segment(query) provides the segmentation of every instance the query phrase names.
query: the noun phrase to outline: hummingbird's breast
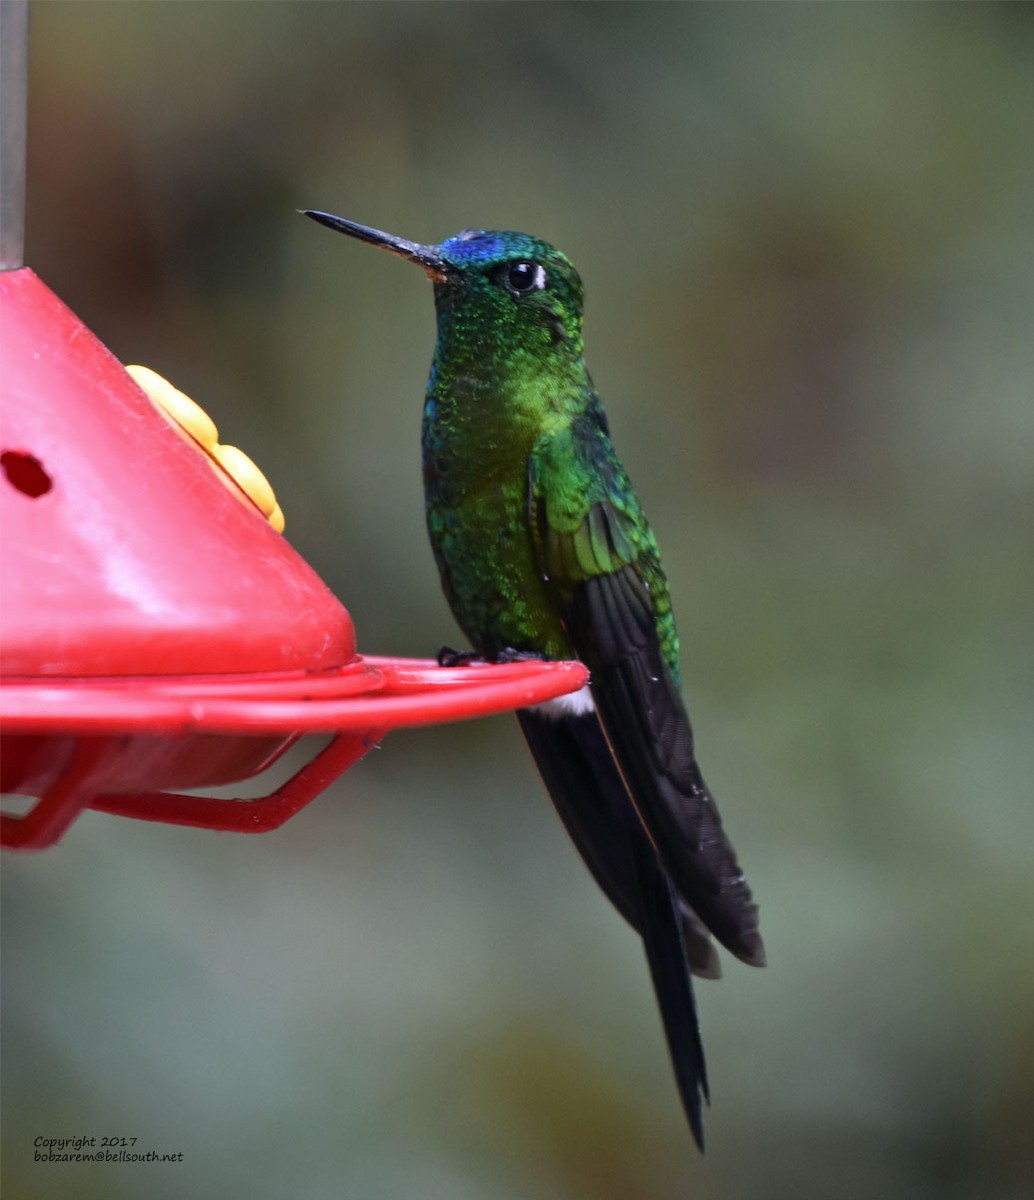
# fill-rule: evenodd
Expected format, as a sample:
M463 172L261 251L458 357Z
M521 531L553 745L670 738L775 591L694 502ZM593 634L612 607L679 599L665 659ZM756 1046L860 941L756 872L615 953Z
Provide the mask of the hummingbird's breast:
M427 527L443 588L456 620L477 652L491 659L509 648L556 659L572 655L563 628L538 568L529 520L528 466L535 430L501 429L491 421L470 420L477 407L467 402L460 418L455 404L441 402L441 396L429 393L423 418L423 465Z

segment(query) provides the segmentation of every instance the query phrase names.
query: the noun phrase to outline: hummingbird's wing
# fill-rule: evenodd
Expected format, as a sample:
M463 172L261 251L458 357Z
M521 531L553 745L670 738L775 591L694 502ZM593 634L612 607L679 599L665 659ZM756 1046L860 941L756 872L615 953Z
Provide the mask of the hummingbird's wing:
M529 461L529 521L540 570L552 590L575 654L590 668L593 700L616 764L654 849L677 894L722 944L744 961L759 966L765 961L754 902L695 758L691 726L678 689L677 644L667 587L654 539L627 477L612 448L602 408L594 401L579 419L538 443Z

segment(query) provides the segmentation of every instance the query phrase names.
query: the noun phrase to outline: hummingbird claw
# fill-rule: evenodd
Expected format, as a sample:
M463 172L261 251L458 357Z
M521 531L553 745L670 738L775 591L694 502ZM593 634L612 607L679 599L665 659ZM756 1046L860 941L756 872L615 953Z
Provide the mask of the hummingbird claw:
M458 651L448 646L442 645L436 656L438 666L448 668L473 665L504 664L545 660L545 656L537 652L505 647L492 657L487 657L473 650L467 651Z
M534 661L545 661L545 655L534 651L520 650L510 647L506 647L500 651L493 661L504 664Z
M486 659L474 651L458 651L448 646L444 645L437 651L436 660L440 667L449 668L486 663Z

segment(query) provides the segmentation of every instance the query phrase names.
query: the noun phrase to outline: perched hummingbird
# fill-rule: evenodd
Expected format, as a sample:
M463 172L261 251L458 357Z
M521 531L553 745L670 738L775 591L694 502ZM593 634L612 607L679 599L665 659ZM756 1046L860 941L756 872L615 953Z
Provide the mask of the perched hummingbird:
M422 445L427 527L445 595L474 652L469 655L443 650L441 660L581 659L592 678L582 691L517 712L518 720L555 806L597 883L643 939L680 1095L695 1141L703 1149L702 1099L710 1097L690 973L716 978L720 967L710 935L748 965L765 963L756 906L696 761L691 727L680 693L678 645L668 588L653 535L611 440L606 416L586 368L582 331L583 285L571 262L552 245L521 232L465 231L435 246L418 244L323 212L306 211L315 221L419 264L434 283L438 334L423 412Z

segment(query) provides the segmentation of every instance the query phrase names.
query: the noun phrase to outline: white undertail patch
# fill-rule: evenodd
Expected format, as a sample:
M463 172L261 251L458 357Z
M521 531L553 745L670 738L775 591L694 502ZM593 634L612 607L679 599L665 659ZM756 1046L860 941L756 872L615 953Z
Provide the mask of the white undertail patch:
M590 687L587 683L578 690L538 704L533 706L533 710L551 719L557 720L567 717L586 715L595 711L595 706Z

